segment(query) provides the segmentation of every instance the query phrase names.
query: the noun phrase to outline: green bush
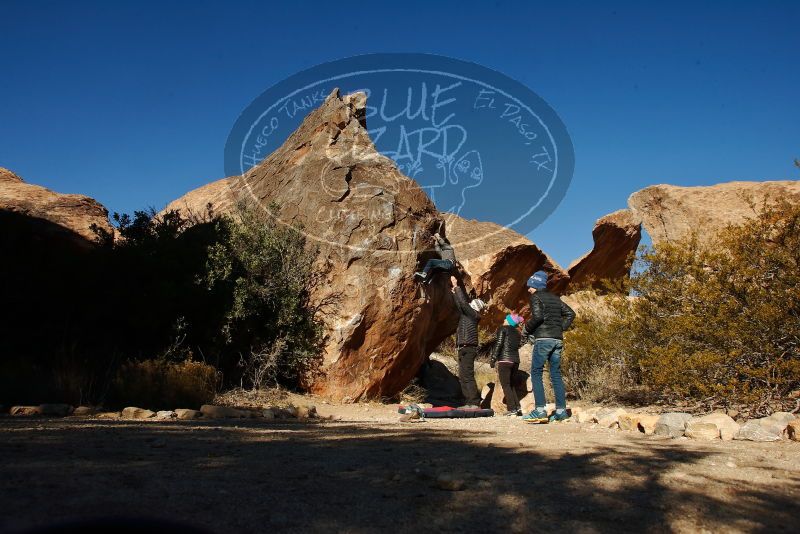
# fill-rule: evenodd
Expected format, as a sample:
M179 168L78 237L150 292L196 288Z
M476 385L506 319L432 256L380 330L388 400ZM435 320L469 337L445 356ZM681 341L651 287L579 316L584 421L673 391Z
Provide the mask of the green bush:
M309 296L317 279L313 266L317 253L298 231L276 224L262 209L242 206L234 216L220 216L211 212L185 217L176 210L157 215L153 210L114 216L118 234L115 238L98 230L98 247L66 243L49 227L44 228L20 215L2 217L10 230L0 238L12 261L0 263L0 273L9 281L2 321L8 328L0 340L0 404L41 401L103 404L122 362L156 359L177 363L199 359L221 371L224 386L256 386L278 384L292 388L302 387L320 364L322 332ZM42 241L41 235L54 236L51 241Z
M310 303L310 294L320 279L314 268L317 250L308 248L303 232L279 223L264 210L240 206L235 220L229 218L227 239L217 242L209 248L205 283L211 292L222 288L230 297L230 303L219 327L226 344L238 350L242 385L256 388L280 384L296 386L310 383L322 361L322 326L315 318L317 310ZM270 211L277 211L277 206L271 206Z

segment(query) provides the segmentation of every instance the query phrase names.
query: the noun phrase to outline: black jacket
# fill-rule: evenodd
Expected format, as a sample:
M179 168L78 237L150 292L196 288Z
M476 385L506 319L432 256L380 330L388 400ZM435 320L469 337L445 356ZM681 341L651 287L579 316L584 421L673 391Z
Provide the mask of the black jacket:
M477 325L480 318L478 313L470 307L465 293L463 288L459 286L455 288L454 295L455 303L460 313L456 336L456 342L457 346L470 345L477 346L478 342L478 334Z
M515 363L520 363L519 350L521 339L521 335L518 328L504 324L497 332L495 345L491 357L491 362L503 361Z
M452 246L443 238L439 237L435 242L435 249L439 254L441 259L445 260L449 260L454 263L456 262L454 250Z
M522 335L526 337L532 335L536 338L544 338L563 339L563 332L569 328L575 317L574 311L557 296L545 289L536 291L530 298L531 317L524 326Z

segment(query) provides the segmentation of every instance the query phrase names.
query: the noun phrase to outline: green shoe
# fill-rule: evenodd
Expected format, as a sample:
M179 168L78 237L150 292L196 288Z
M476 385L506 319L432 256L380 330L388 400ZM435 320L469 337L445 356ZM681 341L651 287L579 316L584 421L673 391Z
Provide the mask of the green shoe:
M547 411L539 409L535 409L528 414L522 417L522 420L527 423L536 424L544 424L548 423Z
M549 417L549 422L560 422L568 420L570 417L569 411L565 410L557 410Z

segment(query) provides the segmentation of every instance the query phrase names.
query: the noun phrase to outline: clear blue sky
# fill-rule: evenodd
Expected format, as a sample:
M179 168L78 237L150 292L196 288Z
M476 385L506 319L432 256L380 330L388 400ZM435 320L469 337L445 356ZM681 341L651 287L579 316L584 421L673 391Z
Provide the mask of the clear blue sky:
M652 183L698 185L733 180L799 179L791 160L800 156L800 2L614 2L415 2L374 3L292 2L278 7L265 2L57 2L0 0L0 163L28 180L57 190L92 195L114 212L162 206L190 189L222 177L224 141L239 113L263 90L299 70L342 57L371 52L428 52L468 60L490 67L524 83L550 103L568 127L575 148L576 170L569 192L557 211L530 236L564 266L591 247L591 227L598 217L625 206L628 194Z

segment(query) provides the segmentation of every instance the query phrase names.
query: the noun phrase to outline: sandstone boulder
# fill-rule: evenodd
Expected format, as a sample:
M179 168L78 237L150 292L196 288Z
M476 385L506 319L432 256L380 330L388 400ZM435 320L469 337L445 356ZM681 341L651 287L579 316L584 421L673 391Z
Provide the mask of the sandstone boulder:
M204 417L211 418L246 418L250 417L250 413L246 411L224 406L208 405L202 405L200 411Z
M464 271L466 285L475 291L476 296L487 302L489 306L481 321L492 329L499 326L506 314L512 312L525 314L529 306L529 296L526 285L527 278L536 271L543 270L548 273L548 288L555 293L563 293L569 281L569 275L551 258L530 240L514 231L494 223L469 220L448 213L443 215L447 236L456 251L457 258Z
M573 262L568 269L570 292L589 288L603 290L605 281L615 282L628 278L633 261L633 258L641 238L641 222L631 210L623 209L605 216L597 221L592 232L594 244L593 249L587 254Z
M618 426L620 417L626 414L625 410L621 408L603 408L594 413L593 421L604 428L613 428Z
M13 183L23 183L23 179L13 172L8 169L0 167L0 183L4 182Z
M188 420L197 419L203 416L202 412L198 410L190 409L176 409L175 412L177 419L182 420Z
M41 411L39 406L12 406L9 411L9 414L13 416L26 416L41 415Z
M302 405L296 407L295 416L300 419L308 419L317 417L317 411L315 405Z
M73 416L88 416L93 415L97 413L97 409L93 407L89 406L77 406L72 413Z
M654 435L664 436L673 438L682 436L685 434L686 426L693 417L687 413L673 412L662 414L659 418L655 426L654 431Z
M168 410L164 410L166 411L158 411L155 416L156 419L161 420L169 420L176 419L178 414L174 411Z
M594 422L595 415L603 408L600 407L591 407L582 410L576 413L574 417L577 423L589 423Z
M791 440L796 441L800 441L800 419L796 419L793 421L789 422L785 431L787 436Z
M737 440L744 440L760 442L766 442L779 441L783 438L784 432L789 422L781 422L778 420L766 418L750 420L744 423L734 437Z
M690 420L686 427L685 436L692 439L703 440L713 440L720 439L720 430L715 424L708 422L702 422L699 420Z
M426 390L426 400L441 405L462 405L464 398L461 389L460 383L456 375L457 369L448 367L448 363L453 366L451 362L444 362L445 358L434 353L427 362L423 364L419 374L420 386ZM481 395L485 398L489 399L490 397L486 395Z
M412 275L422 262L433 256L431 235L443 226L435 207L416 182L400 173L393 161L377 152L365 128L366 98L360 93L343 97L335 89L318 109L312 111L281 147L242 176L232 177L193 192L171 205L202 212L210 202L216 212L230 211L240 201L265 210L281 223L303 228L310 244L320 247L317 269L325 278L312 295L312 305L328 304L322 318L325 330L324 377L313 386L316 392L348 401L395 396L416 374L428 355L455 329L457 315L447 280L433 280L422 294Z
M715 412L697 419L699 422L711 424L715 425L719 432L721 439L727 441L732 440L738 431L739 431L740 425L734 421L735 420L728 415L720 412Z
M632 413L625 413L619 416L618 421L620 430L630 431L634 431L638 432L639 428L640 414Z
M107 209L93 199L83 195L58 193L41 186L26 183L17 175L6 169L0 168L0 213L25 217L28 221L39 222L38 227L42 239L66 240L82 247L92 246L97 236L91 227L94 225L113 236L113 228L109 222Z
M647 435L651 435L655 433L655 429L658 422L660 418L660 415L646 414L641 414L638 418L638 422L637 424L639 431L644 433Z
M634 193L628 198L628 205L636 217L641 219L645 228L654 244L664 241L676 240L689 236L694 230L703 229L697 236L702 241L707 241L729 224L739 224L754 214L751 202L758 209L765 200L787 199L800 201L800 181L779 181L751 182L736 181L709 186L683 187L668 185L654 185Z
M779 425L783 425L784 427L796 419L795 415L789 412L776 412L765 418L767 420L775 423Z
M150 410L145 409L136 407L125 407L121 413L121 417L125 419L145 419L154 418L156 415L156 413Z

